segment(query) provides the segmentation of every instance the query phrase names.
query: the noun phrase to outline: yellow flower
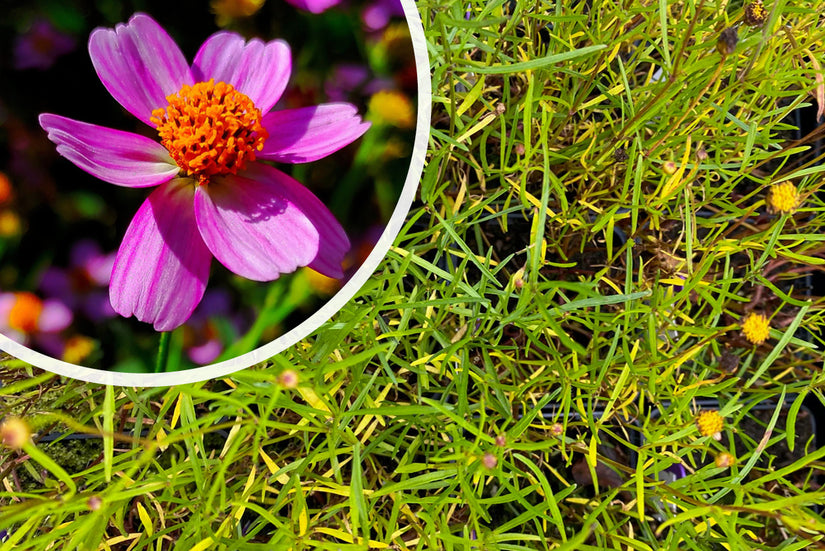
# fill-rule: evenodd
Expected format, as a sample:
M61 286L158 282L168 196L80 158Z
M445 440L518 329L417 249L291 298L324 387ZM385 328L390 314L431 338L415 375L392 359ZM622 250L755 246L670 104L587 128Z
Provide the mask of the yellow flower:
M88 337L80 335L69 337L65 344L63 354L63 360L69 363L78 364L87 358L95 350L95 341Z
M337 279L331 278L307 267L304 267L303 271L311 288L319 294L327 296L333 295L341 286L341 281Z
M708 410L700 413L697 418L696 423L700 433L703 436L710 436L717 440L721 440L721 433L723 426L723 419L717 410Z
M216 14L216 21L219 26L226 26L234 19L251 16L263 7L264 0L213 0L210 4L212 12Z
M412 128L415 123L415 118L412 103L403 93L395 91L383 90L374 94L369 101L369 111L377 121L403 128Z
M798 208L800 199L798 191L795 185L788 180L772 186L767 195L766 200L770 213L790 213Z
M22 230L22 223L20 217L14 212L10 210L0 211L0 237L12 237L20 234Z
M389 25L384 32L381 41L384 47L391 52L402 53L397 50L409 49L410 40L410 32L405 22L400 24Z
M766 317L762 314L757 314L751 311L745 318L742 324L742 331L746 339L750 342L756 345L762 344L768 339L770 326Z
M14 417L7 417L0 425L0 441L6 446L17 449L21 448L30 440L31 432L26 422L20 418Z

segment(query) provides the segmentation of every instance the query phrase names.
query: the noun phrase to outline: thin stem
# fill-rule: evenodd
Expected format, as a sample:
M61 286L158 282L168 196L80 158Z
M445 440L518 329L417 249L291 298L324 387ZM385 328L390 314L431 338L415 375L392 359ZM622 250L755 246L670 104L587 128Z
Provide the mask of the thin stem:
M169 350L169 341L171 332L161 332L157 358L154 373L161 373L166 372Z

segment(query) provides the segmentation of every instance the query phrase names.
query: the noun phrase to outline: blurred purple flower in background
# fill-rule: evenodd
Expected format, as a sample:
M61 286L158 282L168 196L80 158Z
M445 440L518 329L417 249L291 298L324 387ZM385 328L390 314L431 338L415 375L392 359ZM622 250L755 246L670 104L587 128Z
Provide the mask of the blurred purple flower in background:
M334 6L339 4L342 0L285 0L294 7L310 12L314 14L318 14Z
M362 20L366 28L370 31L377 31L385 28L393 17L404 17L404 11L400 0L372 0L364 9L361 14Z
M72 51L77 44L73 37L58 30L46 19L38 19L33 22L28 30L15 38L13 48L13 67L18 70L27 69L38 69L45 70L52 66L57 58Z
M343 277L341 263L350 245L346 233L324 204L295 179L255 158L288 163L303 163L323 158L356 140L369 128L352 104L336 103L270 112L285 90L291 71L290 47L282 40L246 42L240 35L224 31L213 34L202 45L190 67L175 42L149 15L138 14L114 29L97 28L90 36L89 53L102 84L123 107L159 132L160 143L141 135L102 127L51 114L41 114L40 122L60 154L82 169L108 183L135 188L158 186L147 198L130 223L117 254L110 283L110 302L117 313L153 324L156 331L170 331L186 321L203 297L213 255L233 273L258 281L270 281L306 265L331 277Z
M215 322L218 318L226 320L239 332L243 329L241 320L234 316L229 293L223 289L215 289L206 292L203 299L184 326L183 345L187 355L192 362L201 365L209 364L217 358L223 352L224 346Z
M359 96L368 97L381 90L393 88L395 85L391 78L376 78L365 64L343 63L334 67L331 74L325 82L324 90L328 99L334 102L349 101L355 99Z
M90 240L81 240L74 245L70 253L69 267L64 269L49 266L41 278L40 288L47 296L58 299L75 312L82 311L87 318L96 322L116 315L110 303L106 287L108 286L116 253L102 253L98 244Z

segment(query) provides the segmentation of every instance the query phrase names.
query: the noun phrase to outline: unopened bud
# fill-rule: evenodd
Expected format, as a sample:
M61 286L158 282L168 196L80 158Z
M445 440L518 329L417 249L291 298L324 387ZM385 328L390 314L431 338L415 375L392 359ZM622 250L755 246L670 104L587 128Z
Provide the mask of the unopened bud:
M293 389L298 386L299 378L298 373L291 369L287 369L281 373L278 377L278 382L285 388L289 389Z
M31 432L26 422L20 418L14 417L8 417L0 425L0 440L5 446L16 449L22 448L29 440L31 436Z

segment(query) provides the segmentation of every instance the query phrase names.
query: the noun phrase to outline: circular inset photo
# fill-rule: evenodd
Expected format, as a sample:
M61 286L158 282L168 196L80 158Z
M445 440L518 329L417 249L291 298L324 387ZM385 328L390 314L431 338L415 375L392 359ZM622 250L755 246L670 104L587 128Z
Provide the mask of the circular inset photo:
M6 9L0 53L0 283L0 349L46 370L93 382L143 386L170 385L221 376L265 360L311 333L349 300L380 263L405 220L422 171L429 126L429 72L421 22L412 0L215 0L207 2L21 2Z

